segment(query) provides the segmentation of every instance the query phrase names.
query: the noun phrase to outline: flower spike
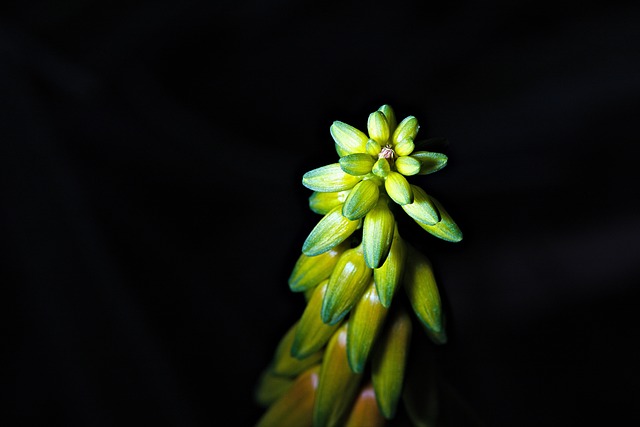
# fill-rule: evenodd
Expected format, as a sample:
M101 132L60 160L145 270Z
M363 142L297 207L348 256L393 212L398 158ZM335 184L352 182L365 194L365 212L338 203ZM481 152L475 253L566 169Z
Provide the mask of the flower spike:
M394 418L402 402L408 421L417 426L435 425L438 415L437 375L418 375L425 360L420 343L414 347L412 340L423 338L427 345L447 343L446 319L430 259L399 234L402 219L408 220L438 239L456 243L462 239L462 232L439 201L413 181L439 171L447 165L448 157L441 152L449 142L443 138L417 139L420 126L416 117L410 115L399 121L390 105L385 104L369 114L364 130L337 120L331 123L330 133L339 158L333 163L305 172L301 183L312 192L308 200L309 210L322 216L307 236L288 280L289 290L302 294L306 305L301 316L282 337L267 368L262 373L254 393L255 401L266 410L256 427L361 427L381 427ZM426 334L414 336L413 329L422 327Z

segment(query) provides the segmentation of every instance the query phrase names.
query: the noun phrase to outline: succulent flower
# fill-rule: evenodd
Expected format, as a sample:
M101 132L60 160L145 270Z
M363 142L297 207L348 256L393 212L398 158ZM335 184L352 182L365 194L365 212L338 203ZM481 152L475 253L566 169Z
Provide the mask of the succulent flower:
M413 373L411 387L404 385L417 324L433 346L446 343L445 317L431 261L399 233L399 215L405 214L421 228L437 238L450 242L460 242L463 234L441 203L408 179L415 175L427 175L443 168L447 163L447 156L437 151L429 151L440 139L416 141L419 127L416 117L408 116L398 123L391 106L384 105L368 116L367 134L352 126L336 120L329 130L339 157L338 162L316 168L302 175L302 184L313 192L309 198L309 210L322 216L305 240L288 282L290 291L304 294L306 305L300 318L285 333L275 349L273 359L260 378L256 390L256 402L267 409L258 422L259 427L279 426L381 426L395 417L402 401L408 417L416 425L430 425L435 413L432 385L426 397L415 384L421 378ZM421 402L428 402L428 410L421 409Z

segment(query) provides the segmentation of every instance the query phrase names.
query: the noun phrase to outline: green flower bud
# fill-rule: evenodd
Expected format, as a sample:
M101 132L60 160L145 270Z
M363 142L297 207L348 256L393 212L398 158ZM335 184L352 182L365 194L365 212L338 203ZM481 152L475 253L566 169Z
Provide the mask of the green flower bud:
M323 348L334 333L339 328L340 324L330 325L322 322L320 314L322 305L326 292L328 284L328 280L326 280L315 289L304 310L300 319L297 324L294 337L291 346L291 354L293 358L303 359L312 355Z
M318 214L324 215L337 205L343 204L351 190L344 190L337 192L320 192L314 191L309 198L309 206L312 211Z
M440 221L433 225L430 225L423 223L417 221L418 225L431 234L443 240L451 242L458 242L462 240L463 236L462 232L442 205L433 196L429 196L432 201L435 205L439 213Z
M375 285L377 289L378 295L383 306L388 308L391 304L392 299L401 281L402 276L404 272L404 268L406 259L406 246L398 231L397 223L396 222L394 234L390 250L385 262L378 268L374 269L373 273Z
M343 325L332 337L326 349L320 372L315 404L313 410L313 427L324 427L340 425L340 421L346 415L357 395L362 375L354 373L350 368L347 359L346 349L347 333L347 326Z
M413 194L411 186L405 177L401 174L394 171L390 171L385 180L385 189L392 200L401 206L413 202Z
M372 380L378 404L381 411L385 418L392 419L395 415L402 392L412 332L412 324L410 316L404 309L392 311L382 334L378 337L376 346L372 356Z
M356 220L363 217L375 206L378 201L380 189L377 183L371 180L365 179L357 184L350 192L343 206L342 211L343 216L351 220Z
M351 175L343 171L339 163L332 164L317 168L304 174L302 180L302 184L306 187L314 191L323 192L337 192L350 189L361 180L361 177Z
M357 153L365 153L366 144L369 138L361 131L345 123L339 121L335 121L330 128L330 132L336 144L339 148L339 153L342 152L342 155Z
M385 262L393 240L395 221L393 214L389 208L386 197L380 197L376 206L368 212L364 219L362 237L362 242L366 264L371 268L377 268Z
M446 342L446 333L444 329L442 307L439 291L435 279L431 263L426 256L408 245L408 256L403 279L404 288L414 312L422 324L430 338L436 343L439 344Z
M321 314L322 321L330 325L333 325L339 322L346 316L356 303L368 285L372 276L372 271L366 264L363 255L362 243L356 247L346 250L340 257L329 279L325 296L324 296Z
M296 358L291 355L291 350L295 335L298 322L296 322L287 332L278 344L274 357L272 368L272 373L279 375L292 377L301 373L310 367L318 363L322 358L322 351L319 350L303 358Z
M333 248L347 239L361 224L361 220L350 220L341 214L343 205L338 205L330 211L319 221L303 243L302 252L308 256L315 256L325 252Z
M377 160L372 169L373 174L382 178L386 178L390 171L391 170L390 165L387 159L385 158L381 158Z
M395 153L399 156L406 156L412 153L415 147L415 146L414 142L412 138L405 138L396 144L394 149Z
M396 129L397 123L395 114L393 110L389 105L386 104L381 106L378 110L379 111L380 111L384 114L387 121L390 133L391 136Z
M402 205L402 209L412 218L417 222L421 224L434 225L440 220L440 216L436 207L432 200L421 187L411 184L411 186L414 197L413 203Z
M365 153L355 153L340 158L339 163L341 168L345 173L356 176L365 175L371 172L373 166L376 161L376 159L370 155Z
M386 144L389 138L390 133L389 130L389 126L385 116L381 111L375 111L369 115L368 121L367 125L370 138L376 141L382 145Z
M354 308L349 318L347 338L347 351L349 364L353 372L358 373L362 373L379 332L381 331L388 310L381 304L373 280Z
M406 176L411 176L419 173L421 165L418 160L410 156L402 156L397 159L395 163L397 171L402 174Z
M393 134L393 142L396 146L400 142L408 138L413 140L417 134L419 129L417 118L413 116L409 116L402 120L398 125L396 129Z
M325 279L328 279L340 256L349 246L348 242L344 242L325 252L315 256L309 256L301 254L295 264L292 272L288 280L289 286L292 292L303 292L316 286Z
M412 152L411 157L412 157L420 161L421 165L419 174L424 175L433 173L443 168L447 165L448 157L444 154L436 152L422 151Z
M366 145L366 152L372 156L377 157L379 154L381 150L381 145L373 139L369 139Z

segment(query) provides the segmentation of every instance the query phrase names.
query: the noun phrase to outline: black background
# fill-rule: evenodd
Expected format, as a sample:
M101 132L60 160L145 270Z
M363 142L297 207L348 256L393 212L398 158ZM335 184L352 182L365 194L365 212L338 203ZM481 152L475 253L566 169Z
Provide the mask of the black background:
M5 345L10 356L2 391L19 426L252 426L261 412L252 401L253 387L281 335L302 312L303 300L289 291L286 281L305 237L319 218L307 209L308 190L301 185L302 173L337 160L328 128L337 119L365 130L367 114L388 102L400 118L414 114L421 123L420 137L447 137L449 166L416 182L441 201L465 233L462 243L446 243L419 231L410 235L431 257L447 305L450 341L436 350L442 375L487 426L633 425L638 422L637 330L640 228L637 153L640 98L640 3L629 1L414 2L176 1L66 1L5 2L0 8L0 92L1 264L6 295Z

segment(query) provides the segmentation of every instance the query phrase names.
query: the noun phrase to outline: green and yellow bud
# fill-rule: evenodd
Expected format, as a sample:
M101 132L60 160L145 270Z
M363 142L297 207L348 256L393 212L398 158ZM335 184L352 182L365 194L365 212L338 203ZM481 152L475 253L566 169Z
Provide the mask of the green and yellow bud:
M392 140L395 145L402 141L406 139L415 139L419 129L417 118L413 116L408 116L399 123L393 134Z
M440 221L433 225L428 225L424 223L418 222L418 225L431 234L443 240L451 242L458 242L462 240L463 236L462 232L454 221L438 200L431 196L429 196L439 213Z
M352 370L357 373L363 372L371 350L382 327L388 310L381 303L372 279L370 284L354 308L349 318L347 336L347 351L349 364Z
M302 179L302 184L309 189L320 192L337 192L353 188L362 178L349 174L343 171L339 163L335 163L320 167L305 173Z
M302 180L302 184L306 187L314 191L323 192L337 192L351 189L356 184L363 178L361 177L352 175L343 171L339 163L332 163L309 171L304 174Z
M303 244L302 253L308 256L315 256L330 250L346 240L361 224L361 220L350 220L342 215L342 205L338 205L326 214L316 225L308 236Z
M323 353L319 350L303 358L297 358L292 356L291 351L294 340L297 330L298 322L296 322L287 332L280 341L276 349L271 369L275 375L292 377L296 376L317 363L322 359Z
M344 190L337 192L320 192L314 191L309 198L309 208L315 213L323 215L327 214L334 207L343 203L351 190Z
M434 343L441 344L446 343L446 333L444 326L441 300L430 260L423 254L411 246L407 245L408 249L407 259L403 281L405 291L414 312L424 327L427 333Z
M415 221L420 224L435 225L440 219L438 211L432 200L421 187L412 184L411 186L414 197L413 203L403 205L402 209Z
M330 128L330 132L335 142L338 152L340 156L356 153L366 153L366 144L369 138L361 131L354 127L340 121L335 121Z
M395 226L395 221L394 216L388 206L388 198L380 196L374 208L370 210L364 218L362 230L362 242L364 257L367 266L374 269L379 267L385 262L391 246L393 238Z
M369 115L367 126L369 135L369 137L377 142L382 145L386 144L388 140L390 135L389 126L386 118L383 112L379 111L375 111Z
M346 350L347 342L347 325L345 324L332 336L327 346L320 371L316 398L313 410L313 427L337 426L342 425L358 394L362 375L353 372L349 367Z
M319 380L321 367L318 365L309 369L299 376L293 383L274 403L270 405L266 411L258 421L255 427L313 427L313 411L319 384Z
M345 173L356 176L361 176L370 173L375 162L375 158L370 155L366 153L356 153L340 157L339 162L340 166Z
M386 158L379 158L376 162L372 168L372 173L382 178L386 178L389 173L391 169L389 162Z
M257 404L265 408L269 406L284 394L294 382L295 378L286 376L275 375L270 369L265 369L261 374L254 391L254 397Z
M436 152L422 151L412 152L411 156L419 161L421 165L419 175L424 175L433 173L438 171L446 166L448 161L448 157L444 154Z
M413 202L413 194L411 186L405 177L401 174L391 170L386 177L385 182L385 189L393 201L402 206Z
M395 146L394 152L395 150L396 155L401 156L407 156L412 153L415 147L414 141L410 138L406 138L398 142Z
M378 110L379 111L380 111L384 114L387 121L389 127L390 135L392 135L396 129L397 123L395 114L393 110L389 105L386 104L381 106Z
M344 427L385 427L386 421L379 409L377 402L375 393L371 382L362 387L353 405L348 417L345 422Z
M384 417L391 420L395 415L402 392L412 332L412 323L409 314L403 308L392 310L383 331L377 341L372 357L372 380L378 404Z
M410 176L418 174L420 170L421 165L419 161L413 157L404 155L404 156L398 158L395 163L396 168L398 172L406 176Z
M378 156L382 148L380 144L374 140L373 139L369 139L366 145L366 152L370 155L376 157Z
M383 306L388 308L391 304L392 299L396 291L399 287L403 275L406 258L406 247L404 242L398 231L397 223L396 225L390 250L385 262L380 267L373 270L373 275L375 284L379 298Z
M371 209L375 207L378 201L380 191L379 186L374 180L365 179L357 184L350 192L342 208L342 215L351 220L357 220L365 216Z
M329 325L323 322L320 315L323 301L326 293L328 282L328 278L315 289L304 310L297 324L293 341L291 345L291 354L293 358L303 359L312 355L325 346L331 337L339 327L340 323Z
M326 292L324 296L321 312L321 317L323 322L329 325L334 325L342 320L349 312L357 302L369 283L372 276L372 269L367 266L363 254L362 243L357 246L343 252L329 278Z
M350 246L347 242L342 242L331 249L316 256L308 256L303 253L299 257L295 264L291 274L288 280L289 287L294 292L303 292L316 286L321 282L329 277L338 260L339 256Z

